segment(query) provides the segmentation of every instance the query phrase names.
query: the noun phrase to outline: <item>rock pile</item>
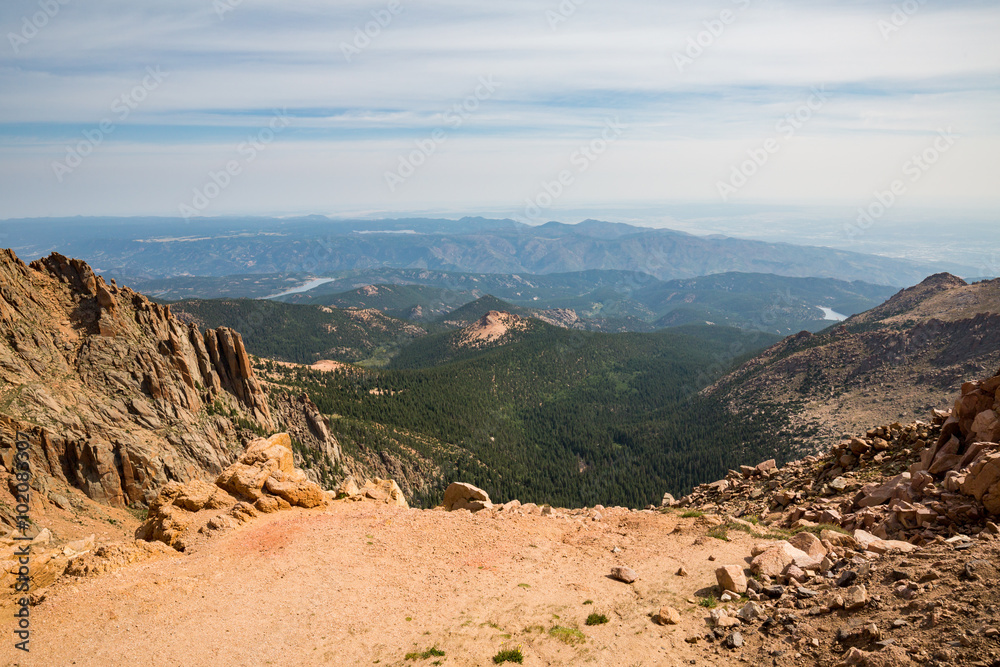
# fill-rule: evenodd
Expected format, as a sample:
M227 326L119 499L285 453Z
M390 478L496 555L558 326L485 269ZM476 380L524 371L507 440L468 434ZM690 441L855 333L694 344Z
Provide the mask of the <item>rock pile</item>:
M303 470L294 468L290 439L287 433L280 433L269 438L253 441L239 460L220 473L214 484L197 480L184 484L172 482L165 486L150 507L147 519L136 532L136 539L160 541L180 551L190 547L199 536L236 526L262 513L269 513L295 506L310 508L326 505L327 495L319 486L308 480Z
M772 461L730 472L725 479L697 487L692 494L676 502L675 506L697 506L739 517L750 515L769 518L768 524L794 529L829 524L852 532L860 530L883 542L904 541L917 545L995 528L990 518L1000 512L1000 378L1000 374L986 381L966 383L952 410L934 412L932 423L892 424L870 430L863 436L847 438L835 445L825 457L810 456L777 469Z

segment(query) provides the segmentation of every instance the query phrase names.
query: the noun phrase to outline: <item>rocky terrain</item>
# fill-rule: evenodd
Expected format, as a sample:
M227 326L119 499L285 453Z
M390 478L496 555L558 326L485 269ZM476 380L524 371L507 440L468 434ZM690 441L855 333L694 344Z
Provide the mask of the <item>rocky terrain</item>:
M307 396L263 382L235 331L183 325L164 308L95 275L86 264L55 255L27 266L7 251L0 262L0 378L0 472L8 483L0 491L0 615L31 614L31 653L0 644L0 664L413 664L654 665L763 663L776 665L1000 665L1000 596L995 589L1000 550L1000 373L995 364L915 420L884 419L824 440L824 451L781 466L773 460L741 467L677 500L666 494L661 506L562 508L491 497L480 488L451 479L441 506L426 511L408 507L404 466L376 450L345 456L326 418ZM999 282L970 285L938 275L846 324L821 353L844 352L845 365L872 371L877 341L901 343L918 372L956 373L994 358L992 299ZM811 347L791 338L736 373L753 381ZM499 313L474 325L475 340L493 341L517 322ZM30 543L30 588L24 592L16 552ZM912 338L922 326L935 326L937 348ZM18 520L16 506L30 501L30 523ZM881 389L889 401L901 381Z
M212 484L172 483L162 490L137 536L161 541L69 545L66 573L34 599L38 652L11 664L117 664L120 656L153 663L182 659L188 665L308 662L322 664L489 664L506 656L527 664L655 665L764 663L774 665L994 665L1000 658L1000 598L994 586L1000 552L1000 530L994 521L1000 508L1000 371L988 380L966 383L950 409L935 411L928 422L886 424L833 445L829 452L779 467L772 461L743 467L679 500L666 496L661 507L564 509L491 499L481 489L455 482L435 510L409 509L392 480L346 481L334 492L322 492L292 467L287 435L257 441ZM54 633L75 638L73 643L54 641ZM259 641L232 641L253 633Z
M847 319L843 324L819 334L803 332L782 341L706 389L705 393L728 402L734 413L749 416L767 405L788 413L787 436L806 451L819 449L831 439L867 430L871 424L914 421L948 400L967 378L984 376L1000 365L1000 279L969 284L954 276L940 273L896 294L887 303Z

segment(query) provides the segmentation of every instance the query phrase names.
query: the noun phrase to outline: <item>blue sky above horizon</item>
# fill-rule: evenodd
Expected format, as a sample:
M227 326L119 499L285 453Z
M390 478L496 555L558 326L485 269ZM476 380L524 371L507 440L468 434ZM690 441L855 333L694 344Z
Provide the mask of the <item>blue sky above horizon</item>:
M0 47L0 218L60 215L180 215L184 206L200 215L317 213L334 215L420 212L493 213L537 223L572 210L669 210L671 205L720 206L735 218L761 206L818 208L849 221L898 180L906 186L883 216L892 221L933 210L982 218L1000 210L996 157L1000 150L1000 2L723 0L709 3L509 0L501 4L448 1L390 2L295 0L173 0L168 4L105 1L11 0L0 8L4 40ZM914 178L906 171L909 159L924 152L936 160ZM761 166L746 164L768 144L778 147ZM940 129L958 137L941 151ZM368 45L354 39L367 25L373 34ZM785 116L799 112L801 123L778 125ZM240 173L213 179L234 162ZM753 172L743 185L733 168ZM374 11L386 24L373 31Z

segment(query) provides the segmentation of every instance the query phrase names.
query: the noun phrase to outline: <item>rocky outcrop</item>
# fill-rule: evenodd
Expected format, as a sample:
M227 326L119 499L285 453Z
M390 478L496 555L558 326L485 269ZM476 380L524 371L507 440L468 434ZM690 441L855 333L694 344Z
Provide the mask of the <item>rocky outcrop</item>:
M297 395L282 389L276 389L269 396L274 418L281 423L292 439L301 446L300 450L294 452L296 464L304 469L307 475L315 482L330 486L338 474L340 466L345 463L339 442L331 433L328 420L304 392Z
M164 484L214 477L233 461L251 429L266 431L274 429L266 392L256 378L239 333L225 328L203 332L174 318L168 309L129 289L106 282L85 263L56 253L26 265L9 250L0 251L0 420L0 477L10 474L18 431L28 441L34 488L45 496L52 489L75 486L94 500L114 505L151 502ZM0 520L12 525L11 515L0 509Z
M447 487L444 495L443 504L445 510L450 511L464 509L474 512L494 507L488 494L483 490L470 484L458 482L454 482Z
M394 480L377 478L365 481L360 486L352 475L343 481L335 492L335 496L357 502L368 501L404 507L409 507L402 490Z
M236 526L262 513L269 513L295 506L306 508L320 507L327 503L327 495L319 486L308 480L301 469L294 468L290 439L287 433L279 433L269 438L252 441L239 461L224 469L213 484L198 480L184 484L172 482L164 487L151 505L147 519L136 532L136 539L162 542L180 551L187 549L201 536Z

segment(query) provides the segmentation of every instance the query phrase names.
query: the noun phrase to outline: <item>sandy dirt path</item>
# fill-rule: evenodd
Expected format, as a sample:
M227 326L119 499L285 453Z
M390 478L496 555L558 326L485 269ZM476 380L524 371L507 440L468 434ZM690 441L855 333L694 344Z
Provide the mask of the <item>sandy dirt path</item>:
M705 537L704 519L608 508L599 522L577 517L511 516L428 511L340 501L321 511L291 511L267 516L204 544L182 558L141 564L94 578L61 581L50 590L45 601L32 609L32 652L27 657L4 641L3 664L30 665L374 665L489 665L500 648L522 647L525 665L674 665L751 659L769 649L757 642L734 652L707 643L687 644L685 637L705 634L707 611L696 602L715 581L716 566L743 562L754 540L739 532L727 542ZM681 610L682 625L660 627L651 616L663 604ZM626 565L638 572L639 580L629 586L608 577L614 565ZM550 633L554 626L578 629L586 638L569 645ZM408 653L435 647L446 655L406 660ZM609 616L608 624L585 626L585 619L591 611ZM682 564L690 575L675 574Z

